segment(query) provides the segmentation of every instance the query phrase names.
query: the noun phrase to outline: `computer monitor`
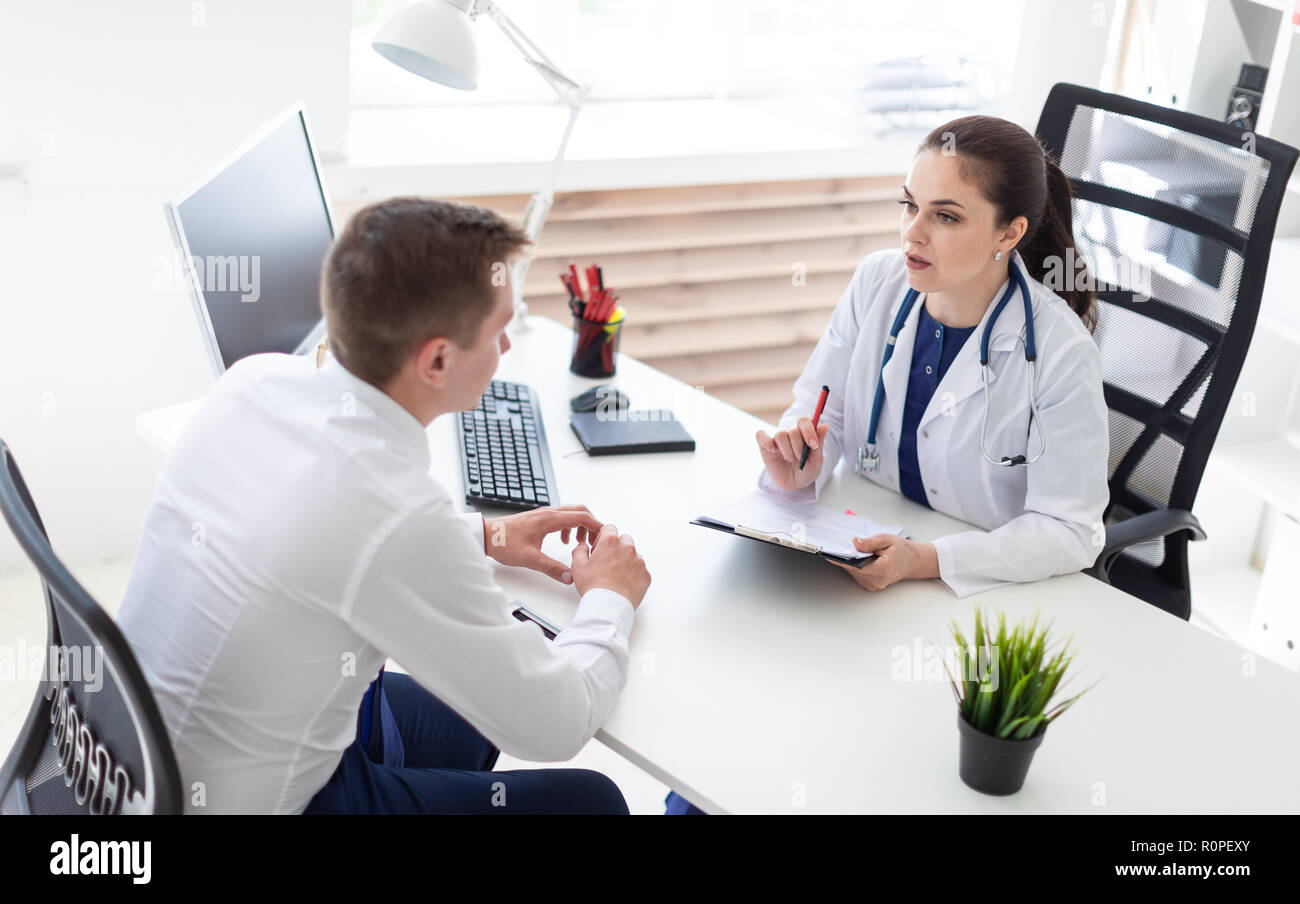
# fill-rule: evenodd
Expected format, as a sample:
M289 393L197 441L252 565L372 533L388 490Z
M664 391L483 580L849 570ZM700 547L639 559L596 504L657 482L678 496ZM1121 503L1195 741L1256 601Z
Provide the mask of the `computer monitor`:
M334 235L333 220L303 108L299 103L266 125L186 194L164 205L212 366L218 375L242 357L265 352L304 353L318 346L325 333L319 301L320 267Z

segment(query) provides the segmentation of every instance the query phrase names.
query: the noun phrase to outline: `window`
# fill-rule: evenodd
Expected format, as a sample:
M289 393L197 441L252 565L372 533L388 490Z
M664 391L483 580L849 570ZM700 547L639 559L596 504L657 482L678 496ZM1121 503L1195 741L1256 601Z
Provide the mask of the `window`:
M728 148L722 127L735 114L746 123L768 122L773 146L789 141L791 132L804 131L806 146L859 145L895 130L925 130L967 111L995 112L1009 89L1025 0L999 0L976 4L963 0L918 0L904 4L846 0L503 0L500 7L563 71L593 88L570 149L580 158L598 128L612 134L630 122L643 150L647 132L668 134L649 153L660 153L673 140L688 154L693 141L708 151L768 148L767 135L746 125ZM464 134L492 129L470 111L511 106L510 116L535 124L538 110L557 103L553 92L485 16L474 23L481 64L480 90L463 92L431 84L387 62L369 46L377 28L410 0L355 0L351 78L354 137L374 143L361 133L404 109L436 135L429 111L440 110L441 133L462 144ZM617 153L616 138L606 138L601 152ZM618 117L588 111L621 106ZM548 126L539 146L554 149ZM563 116L553 110L557 140Z

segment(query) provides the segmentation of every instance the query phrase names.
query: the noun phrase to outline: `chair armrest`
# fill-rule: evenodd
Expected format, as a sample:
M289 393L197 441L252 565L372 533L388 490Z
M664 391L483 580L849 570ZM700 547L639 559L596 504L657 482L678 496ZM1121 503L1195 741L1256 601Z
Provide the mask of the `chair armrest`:
M1109 584L1109 572L1116 558L1128 548L1139 543L1165 537L1184 530L1189 532L1193 541L1206 540L1206 534L1198 520L1191 512L1180 509L1166 509L1144 513L1107 527L1105 545L1093 566L1085 571Z

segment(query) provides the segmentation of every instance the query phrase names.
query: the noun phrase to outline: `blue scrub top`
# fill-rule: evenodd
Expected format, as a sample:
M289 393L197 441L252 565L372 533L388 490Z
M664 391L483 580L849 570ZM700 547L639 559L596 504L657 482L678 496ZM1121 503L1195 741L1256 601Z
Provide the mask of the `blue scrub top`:
M930 316L922 303L910 369L899 450L900 489L904 495L915 502L930 507L921 475L917 452L917 432L920 421L939 383L968 337L975 331L976 327L954 328L939 323Z

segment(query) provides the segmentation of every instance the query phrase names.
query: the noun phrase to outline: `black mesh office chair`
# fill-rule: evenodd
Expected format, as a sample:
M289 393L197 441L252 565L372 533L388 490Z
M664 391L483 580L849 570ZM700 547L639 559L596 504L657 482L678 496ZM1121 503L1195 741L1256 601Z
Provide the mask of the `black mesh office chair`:
M47 612L48 646L70 655L50 656L34 702L15 745L0 770L0 814L56 814L181 813L182 797L179 771L161 715L138 664L114 621L84 590L54 554L40 518L9 448L0 440L0 509L19 543L41 575Z
M1253 335L1280 205L1298 150L1211 119L1073 85L1059 83L1049 92L1037 133L1073 184L1075 241L1098 283L1099 320L1095 338L1101 351L1105 397L1110 413L1109 500L1105 546L1090 574L1185 619L1191 612L1187 544L1206 535L1191 511L1205 467Z

